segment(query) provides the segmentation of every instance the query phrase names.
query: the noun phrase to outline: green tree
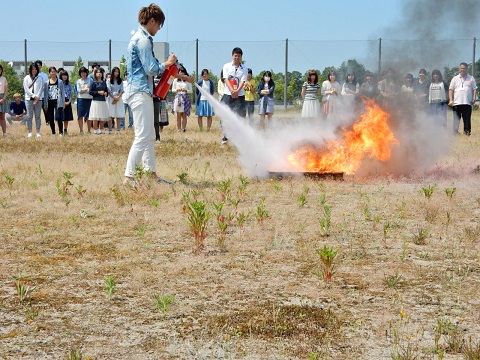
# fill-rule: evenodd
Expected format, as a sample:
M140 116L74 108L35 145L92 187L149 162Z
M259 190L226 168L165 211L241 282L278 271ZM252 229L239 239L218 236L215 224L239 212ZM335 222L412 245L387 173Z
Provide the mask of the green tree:
M452 78L458 74L459 72L459 65L451 68L447 67L444 67L443 78L444 82L448 85L450 84ZM473 75L477 82L477 85L480 78L480 59L475 62L475 74L472 74L472 64L468 64L468 65L467 69L468 73Z
M0 63L3 68L3 76L7 79L8 85L8 92L7 96L8 102L13 101L13 94L17 93L24 94L23 85L22 81L13 68L4 61L0 59Z
M127 70L126 61L126 59L123 54L120 61L120 76L123 78L124 75Z
M446 84L448 85L453 77L459 73L459 67L457 66L455 67L450 68L448 67L444 67L443 79Z
M336 70L337 74L337 81L342 84L346 81L347 75L348 73L353 72L355 75L356 81L361 84L364 81L365 77L366 70L364 65L359 63L356 59L349 59L351 60L344 61L338 69Z
M79 56L77 60L71 73L70 74L70 81L72 85L72 87L75 86L76 82L79 78L79 71L82 66L84 66L81 56Z
M297 104L301 98L301 96L302 86L305 78L301 73L297 71L293 71L292 73L288 73L287 99L288 102L292 104Z
M42 72L48 75L49 73L49 67L47 65L43 64L40 70Z
M217 86L219 78L219 76L217 76L210 68L209 73L209 79L213 81L215 91L217 90Z
M285 95L284 97L285 81L284 74L282 73L278 73L274 74L273 70L272 73L272 79L273 79L275 83L274 98L275 103L283 103L284 101Z

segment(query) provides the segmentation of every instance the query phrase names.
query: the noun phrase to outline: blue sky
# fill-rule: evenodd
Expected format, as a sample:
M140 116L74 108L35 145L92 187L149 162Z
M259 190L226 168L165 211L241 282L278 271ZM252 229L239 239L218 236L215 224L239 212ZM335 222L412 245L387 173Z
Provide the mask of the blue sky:
M225 0L172 0L156 2L166 13L166 23L153 40L170 42L170 50L174 52L190 71L195 70L195 39L199 39L199 70L206 68L217 73L223 64L231 59L231 49L239 45L244 51L244 58L247 66L253 69L255 74L267 69L284 73L285 39L289 38L289 71L297 70L303 73L310 68L323 70L327 66L339 66L344 61L353 58L366 65L367 69L375 71L377 67L378 51L378 39L415 39L416 32L405 27L405 11L420 0L348 0L334 1L312 0L229 1ZM95 0L72 1L44 0L26 12L23 2L20 10L15 8L15 1L1 7L9 16L2 16L2 28L10 30L0 32L0 60L23 60L23 38L28 40L28 60L75 60L80 56L85 60L108 60L108 40L112 39L112 59L118 59L125 54L131 31L138 28L137 18L138 10L150 3L137 0ZM460 58L443 59L439 66L456 65L459 60L470 61L471 42L467 41L461 46ZM421 0L427 5L424 14L418 14L420 25L430 15L428 6L446 3L451 0ZM384 41L385 48L394 58L397 43ZM472 39L475 33L467 31L461 33L463 38ZM447 38L456 37L459 31L446 32ZM476 0L457 0L456 4L472 2ZM19 17L12 15L21 13L22 26L18 24ZM413 71L418 71L416 63L412 65Z
M398 17L400 0L344 0L340 1L304 0L237 1L215 0L171 0L155 2L165 11L167 19L164 27L155 38L159 41L184 41L196 39L221 41L230 40L248 41L263 40L281 40L287 38L297 40L358 40L375 39L381 36L380 29ZM25 4L12 1L2 6L4 14L21 14L21 22L30 26L19 26L19 16L2 16L2 26L13 31L1 31L0 41L27 39L33 41L89 41L100 38L121 41L128 41L130 31L137 28L137 13L141 6L149 5L149 1L127 0L94 0L72 1L44 0L26 11ZM55 22L47 21L54 16L62 23L60 30ZM71 30L66 29L66 23L71 23ZM41 26L35 26L40 18L42 21ZM64 13L69 21L62 20ZM102 25L100 17L104 20ZM15 9L17 3L19 8Z

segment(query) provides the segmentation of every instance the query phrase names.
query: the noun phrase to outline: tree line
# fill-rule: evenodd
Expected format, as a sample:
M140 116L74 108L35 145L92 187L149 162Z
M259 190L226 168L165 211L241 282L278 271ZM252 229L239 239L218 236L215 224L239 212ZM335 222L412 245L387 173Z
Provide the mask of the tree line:
M285 92L284 90L287 85L287 103L291 105L299 104L301 100L301 92L302 86L310 69L306 69L304 73L297 71L287 72L287 79L288 83L286 86L284 73L280 72L275 72L270 68L275 85L274 99L276 103L284 103ZM354 71L357 82L363 83L367 70L364 65L353 59L345 61L338 67L332 66L324 68L323 70L315 69L319 75L319 85L327 79L327 75L330 70L336 71L337 75L337 80L341 85L345 80L348 72ZM4 67L3 75L7 78L9 90L7 95L10 102L13 98L13 94L17 92L23 94L23 75L19 76L13 68L4 61L0 59L0 64ZM79 77L78 72L83 65L83 59L79 56L70 75L71 84L75 84ZM443 73L444 80L448 85L453 77L458 74L459 68L457 66L450 68L444 66ZM475 74L473 74L478 84L480 77L480 59L475 62ZM123 55L120 64L120 69L122 77L126 69L125 58ZM218 83L219 75L210 70L210 79L216 84ZM253 77L258 84L261 80L264 69ZM397 74L399 83L403 84L405 74ZM48 73L48 67L45 63L42 67L42 72ZM427 69L427 79L430 79L430 74L433 69ZM472 75L472 64L469 64L468 71ZM381 76L372 71L375 75L377 82ZM196 78L195 71L190 74ZM248 63L244 64L248 67Z

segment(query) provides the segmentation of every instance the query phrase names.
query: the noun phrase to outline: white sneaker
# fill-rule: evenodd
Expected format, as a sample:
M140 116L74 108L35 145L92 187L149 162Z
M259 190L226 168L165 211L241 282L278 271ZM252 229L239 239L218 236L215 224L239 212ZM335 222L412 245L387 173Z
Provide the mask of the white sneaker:
M32 134L30 131L27 136L29 138L33 137L32 136Z
M51 137L55 138L55 134L52 134Z
M63 137L62 133L59 133L59 137Z
M36 135L37 138L41 137L41 135L42 134L38 133Z

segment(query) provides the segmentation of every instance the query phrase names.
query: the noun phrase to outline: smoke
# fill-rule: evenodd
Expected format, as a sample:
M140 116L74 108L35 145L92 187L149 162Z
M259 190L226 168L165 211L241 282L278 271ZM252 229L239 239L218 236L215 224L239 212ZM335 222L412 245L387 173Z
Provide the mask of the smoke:
M391 149L392 151L390 160L383 163L377 161L373 162L367 160L362 165L357 172L356 175L361 177L376 174L391 174L397 176L410 176L424 174L436 167L439 160L449 152L453 136L451 129L437 124L427 115L419 111L415 112L411 111L409 116L401 112L393 112L389 123L393 130L394 136L398 140L398 144L393 145Z
M293 170L286 161L287 156L300 144L309 143L321 146L328 140L334 139L336 126L332 124L328 125L324 122L314 122L303 119L286 124L273 120L267 132L258 131L250 126L247 120L239 117L226 105L220 102L200 87L196 85L201 92L213 107L217 116L221 119L222 128L229 140L239 151L239 160L247 175L252 177L267 178L270 171L286 171Z
M425 68L430 71L437 68L443 72L444 67L458 66L460 62L472 62L473 37L478 34L478 24L480 20L480 13L478 9L478 0L432 0L428 1L404 0L400 20L386 28L379 31L382 38L382 69L391 67L403 74L410 72L414 73L421 68Z
M258 131L250 126L247 120L240 118L230 110L228 106L220 102L201 88L197 87L214 108L216 114L222 120L222 128L231 143L239 150L239 160L247 175L251 177L265 178L269 176L269 171L280 172L298 171L287 162L287 157L301 144L311 144L321 148L330 140L340 140L344 129L348 129L356 119L352 114L357 113L354 109L345 107L325 120L311 120L301 119L286 122L275 118L269 126L267 131ZM360 176L365 176L377 174L387 174L404 175L426 171L432 168L437 160L449 150L450 132L443 127L434 124L433 120L425 116L399 117L392 114L389 124L393 129L399 144L392 146L392 155L390 160L383 163L377 160L366 159L356 174Z
M480 19L480 11L477 11L478 0L432 0L428 1L404 0L400 20L382 31L382 69L393 67L399 75L399 81L407 73L417 74L421 68L426 68L429 74L434 68L442 71L445 66L458 66L460 62L470 62L472 50L472 39ZM214 108L217 115L221 118L223 129L230 141L239 150L239 159L248 176L267 178L269 171L290 171L286 158L300 145L306 143L321 147L331 140L341 140L342 128L348 128L358 117L358 109L343 104L341 109L325 120L308 121L304 119L287 122L274 118L266 132L259 132L248 125L248 121L237 117L230 109L197 86ZM391 118L389 122L398 144L392 146L391 160L384 162L372 159L365 159L355 175L362 176L382 174L409 175L427 173L435 170L437 162L449 152L452 136L451 125L447 128L436 124L425 112L415 109L414 101L405 103L398 102L394 109L390 109ZM453 118L452 112L448 110L448 117ZM372 54L378 54L375 48Z

